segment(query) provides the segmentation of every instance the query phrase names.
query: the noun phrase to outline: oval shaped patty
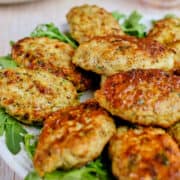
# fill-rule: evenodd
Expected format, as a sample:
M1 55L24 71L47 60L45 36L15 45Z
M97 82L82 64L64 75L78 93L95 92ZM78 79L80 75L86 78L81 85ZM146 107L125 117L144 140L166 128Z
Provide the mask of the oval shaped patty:
M120 180L138 180L143 179L152 180L156 179L161 180L180 180L180 151L177 145L170 136L161 129L151 128L128 129L124 127L120 127L117 132L112 138L110 142L109 151L110 157L112 160L112 171L115 176Z
M163 127L168 127L179 120L180 120L180 76L172 75L160 70L132 70L132 71L121 73L116 74L108 77L102 85L100 90L96 91L95 97L102 107L103 107L113 114L118 116L128 121L144 125L155 125Z
M157 42L150 39L138 39L134 37L124 36L111 36L105 37L95 38L91 40L80 45L76 51L73 59L73 63L82 68L88 70L95 72L102 75L111 75L123 71L127 71L133 69L149 69L154 68L158 69L169 70L174 67L174 51L166 48Z
M43 71L34 71L21 68L16 69L10 69L0 70L0 106L5 108L6 112L15 117L19 120L27 124L31 124L34 122L42 122L46 116L55 111L70 105L77 105L77 94L76 90L72 84L72 83L60 77L57 77L47 72Z
M71 9L68 13L66 17L68 22L70 26L70 30L72 37L80 43L84 42L93 38L94 37L98 36L115 35L120 35L124 34L121 30L119 24L112 15L112 14L108 12L104 9L95 5L81 5L83 6L78 6Z
M100 107L97 102L89 101L81 104L79 106L66 108L62 110L56 112L50 116L46 120L41 134L39 139L38 144L34 158L34 166L38 173L42 176L47 172L51 172L57 168L65 169L78 168L84 165L98 157L101 153L104 147L115 132L115 125L113 121L105 110Z
M51 39L46 37L35 37L33 38L25 38L20 40L13 45L12 50L12 57L17 63L20 67L22 67L35 70L44 70L54 74L57 76L60 76L71 81L75 86L78 90L82 91L90 88L92 83L90 77L89 77L84 73L78 69L76 67L72 62L72 57L74 54L74 49L68 44L55 39Z

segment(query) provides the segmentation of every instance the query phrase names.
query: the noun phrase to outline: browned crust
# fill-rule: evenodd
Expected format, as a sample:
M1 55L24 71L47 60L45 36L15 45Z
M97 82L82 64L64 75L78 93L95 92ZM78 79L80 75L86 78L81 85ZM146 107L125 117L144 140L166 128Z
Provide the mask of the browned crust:
M130 129L126 130L121 127L118 131L113 137L110 142L109 152L112 160L112 169L113 173L118 179L129 180L149 179L168 180L180 180L180 152L177 145L168 134L163 131L163 130L152 128Z

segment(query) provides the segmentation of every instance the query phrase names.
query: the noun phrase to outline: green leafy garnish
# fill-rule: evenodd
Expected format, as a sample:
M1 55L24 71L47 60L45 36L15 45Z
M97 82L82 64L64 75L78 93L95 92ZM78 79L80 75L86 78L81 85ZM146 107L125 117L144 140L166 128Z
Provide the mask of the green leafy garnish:
M24 139L25 149L30 159L32 159L34 155L37 143L37 139L35 135L30 134L26 134L24 137Z
M47 23L49 24L44 24L38 25L35 29L31 34L32 37L48 37L53 39L57 39L61 41L65 42L71 45L72 47L76 48L77 46L74 40L68 36L59 31L59 29L52 23Z
M12 59L10 55L8 55L6 56L0 57L0 68L13 68L17 67L17 65L13 59Z
M110 176L106 168L103 164L101 158L98 158L98 159L94 161L79 169L75 169L67 171L55 171L51 173L47 173L44 177L43 179L46 180L107 180L112 179L114 178ZM42 180L42 178L38 177L37 173L33 172L31 173L29 173L25 179L26 180L33 180L37 179L38 180ZM39 178L41 179L38 179Z
M11 40L9 43L11 47L12 46L15 44L15 43L16 42Z
M7 120L6 115L3 110L0 109L0 136L2 136L4 134L6 121Z
M18 123L13 119L8 118L6 125L6 131L5 135L6 139L6 144L8 148L12 154L17 154L21 149L20 143L23 143L24 139L23 135L27 133L25 129Z
M42 179L36 172L32 172L30 173L26 176L24 180L42 180Z
M2 109L0 109L0 127L1 131L0 135L2 136L5 132L5 139L7 147L12 154L17 154L21 149L20 142L21 144L24 140L24 136L27 132L26 131L22 126L22 125L17 122L16 121L14 118L9 115Z
M137 12L138 11L133 11L130 15L129 17L125 18L123 17L121 13L118 13L117 11L114 13L112 13L113 17L117 20L119 21L119 19L124 18L124 20L121 24L121 27L124 32L130 35L131 35L141 38L146 36L146 26L144 24L140 23L141 18L142 20L142 15Z
M120 20L125 18L127 16L125 14L121 13L120 13L117 11L113 11L112 14L115 19L119 22Z
M84 94L84 92L79 92L78 95L78 100L80 101L81 98Z

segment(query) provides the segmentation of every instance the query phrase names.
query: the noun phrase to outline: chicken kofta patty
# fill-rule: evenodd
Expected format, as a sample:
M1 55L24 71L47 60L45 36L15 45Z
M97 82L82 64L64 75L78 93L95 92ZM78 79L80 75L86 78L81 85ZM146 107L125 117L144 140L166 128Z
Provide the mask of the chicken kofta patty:
M166 18L156 21L154 26L150 31L147 36L163 44L168 44L178 40L180 40L180 18Z
M134 37L124 36L109 36L107 37L101 37L95 38L87 42L81 44L78 48L73 58L73 63L82 68L86 70L89 70L102 75L111 75L123 71L127 71L133 69L149 69L153 68L167 70L173 69L174 65L174 55L175 55L174 51L167 48L157 42L147 38L145 39L138 39Z
M178 122L173 125L168 129L168 133L173 137L179 146L180 148L180 122Z
M125 127L120 127L115 135L111 138L109 148L109 153L112 160L112 171L115 176L119 180L141 180L139 179L154 180L156 179L161 180L180 180L180 151L177 145L173 140L164 130L155 128L141 128L129 129Z
M20 67L22 67L35 70L45 70L56 75L56 76L60 76L71 81L75 86L78 90L82 91L87 89L91 87L91 79L84 73L83 73L78 69L75 66L72 62L72 57L74 53L75 50L68 44L55 39L51 39L46 37L29 37L20 40L13 45L12 50L12 57L17 63Z
M134 70L109 76L106 79L101 86L100 90L96 91L95 97L99 104L113 114L133 123L136 123L144 125L156 125L162 127L168 127L179 120L180 120L180 76L175 75L159 70Z
M29 70L21 68L17 68L15 69L8 69L0 70L0 106L5 108L6 112L21 121L27 124L31 124L34 122L42 122L46 116L52 112L67 106L72 105L77 105L77 93L74 87L71 82L60 77L57 77L52 74L45 71L33 70Z
M93 160L98 157L101 153L104 147L115 132L115 127L114 123L112 119L105 110L100 107L97 102L93 101L89 101L79 105L75 107L69 107L58 111L49 116L45 122L42 132L40 136L34 158L34 165L37 172L42 176L47 172L51 172L57 168L66 169L77 168L82 166Z
M114 18L110 12L108 12L104 9L95 5L83 5L81 6L75 7L71 9L68 13L66 17L70 27L70 32L73 38L79 42L80 43L84 42L93 38L94 37L98 36L115 35L119 35L123 34L122 30L120 28L118 21Z

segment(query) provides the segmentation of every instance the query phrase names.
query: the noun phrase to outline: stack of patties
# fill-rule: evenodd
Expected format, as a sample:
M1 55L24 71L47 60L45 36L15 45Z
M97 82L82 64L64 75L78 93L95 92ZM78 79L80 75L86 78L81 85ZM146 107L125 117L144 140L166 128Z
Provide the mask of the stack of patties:
M107 110L112 115L116 116L120 122L123 120L137 126L133 129L126 127L119 127L117 132L110 141L109 150L110 159L112 160L112 172L116 178L120 180L138 179L180 179L180 150L176 142L164 131L170 128L170 132L174 135L176 140L180 139L177 126L180 119L180 77L172 72L179 69L179 61L180 51L179 46L180 18L169 18L162 20L156 22L155 26L146 37L141 39L123 34L117 34L111 33L103 34L94 33L95 30L102 31L97 28L93 30L91 35L87 35L85 29L96 26L98 27L101 16L96 16L96 18L92 18L90 6L82 6L75 8L71 11L67 15L70 26L71 33L76 40L80 42L80 45L76 51L72 62L83 69L97 73L102 76L101 88L95 92L95 98L99 105ZM83 25L77 27L78 22ZM159 129L160 128L165 128L165 130ZM177 123L174 128L172 126ZM74 18L70 19L73 15ZM93 23L92 26L89 22ZM94 5L91 8L94 9Z
M175 18L158 21L147 37L141 39L124 34L118 23L111 14L104 9L94 5L84 5L71 9L67 16L71 35L80 45L76 50L66 43L47 38L26 38L19 41L12 47L12 57L21 68L10 70L2 70L0 84L0 105L5 108L7 112L25 123L31 123L35 121L44 122L44 126L40 135L33 162L36 170L42 176L58 168L66 170L81 167L100 156L108 141L109 157L112 161L112 173L118 180L129 180L150 179L164 180L169 179L180 180L180 150L177 144L169 134L161 128L169 128L174 137L180 128L174 128L173 124L180 122L180 77L172 72L179 69L179 44L180 20ZM101 76L103 80L100 89L96 91L94 99L80 104L77 100L77 91L90 89L93 79L83 74L81 68L85 71L91 71ZM119 126L116 132L114 117L120 122L129 122L127 126ZM179 142L179 132L175 139Z
M79 104L77 91L81 91L91 88L92 82L90 78L82 73L71 61L75 50L69 45L63 42L45 37L38 37L36 38L25 38L15 43L12 48L12 57L19 67L11 69L4 69L0 71L0 106L4 108L8 113L17 119L27 124L31 124L35 123L42 124L47 116L60 109L69 106L73 106Z

